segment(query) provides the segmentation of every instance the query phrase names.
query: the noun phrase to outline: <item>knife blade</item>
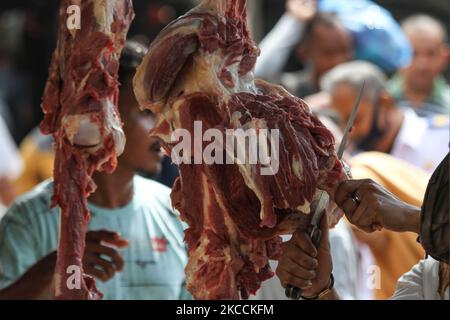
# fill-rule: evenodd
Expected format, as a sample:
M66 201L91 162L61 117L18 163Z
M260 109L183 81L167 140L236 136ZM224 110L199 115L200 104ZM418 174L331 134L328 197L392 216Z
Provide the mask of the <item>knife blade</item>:
M328 205L329 201L329 197L328 192L322 191L319 199L317 203L317 206L311 220L308 232L313 244L316 248L320 245L321 235L320 223Z
M365 87L365 81L364 81L361 88L357 99L354 105L349 119L346 127L344 133L342 140L337 153L339 160L343 160L342 159L347 143L348 137L354 124L354 122L356 118L357 113L358 113L361 102Z

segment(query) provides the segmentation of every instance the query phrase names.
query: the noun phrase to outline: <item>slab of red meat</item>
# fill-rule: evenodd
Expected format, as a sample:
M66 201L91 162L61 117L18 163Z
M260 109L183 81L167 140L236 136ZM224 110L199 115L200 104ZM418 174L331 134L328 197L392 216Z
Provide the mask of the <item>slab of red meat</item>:
M251 38L246 23L246 0L204 0L201 4L166 27L153 43L134 80L135 92L141 105L157 114L157 124L152 134L161 138L168 155L178 142L171 139L174 131L181 128L195 133L194 121L202 121L202 133L211 128L219 129L225 137L227 129L278 129L280 133L279 157L280 167L275 175L261 175L261 164L180 164L180 177L175 184L172 193L172 202L189 226L185 236L189 252L189 262L186 268L187 287L196 299L231 299L246 298L257 291L262 281L274 276L267 259L277 257L281 240L279 235L292 233L298 228L306 228L310 220L308 213L322 191L331 192L336 183L345 176L335 153L333 136L310 111L303 101L291 95L281 87L254 79L253 71L259 50ZM195 159L195 153L199 151L194 148L189 155L182 155ZM267 150L275 151L267 140ZM209 143L203 143L204 149Z
M60 10L60 27L57 48L54 53L44 94L42 107L45 114L41 127L42 133L54 135L56 153L54 175L54 192L51 206L59 205L61 209L60 234L57 263L52 286L52 296L56 299L99 299L103 296L96 288L94 279L83 273L82 258L84 251L86 230L89 219L89 212L86 198L96 189L91 177L95 170L114 171L117 162L116 157L122 153L125 141L120 118L117 107L119 86L118 77L119 59L129 26L134 16L131 0L62 0ZM70 5L78 5L80 9L81 29L69 29L66 23L69 17L67 12ZM81 280L76 278L78 274L82 276Z

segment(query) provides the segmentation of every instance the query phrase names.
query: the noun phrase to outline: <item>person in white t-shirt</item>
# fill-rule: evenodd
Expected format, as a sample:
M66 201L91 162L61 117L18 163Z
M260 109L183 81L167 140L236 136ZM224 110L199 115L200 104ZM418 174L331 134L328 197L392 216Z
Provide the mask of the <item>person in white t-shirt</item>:
M13 186L11 182L21 174L23 167L23 163L19 153L15 144L3 119L0 114L0 151L1 155L0 168L0 204L7 206L14 200L15 194ZM2 211L0 207L0 219L2 215Z

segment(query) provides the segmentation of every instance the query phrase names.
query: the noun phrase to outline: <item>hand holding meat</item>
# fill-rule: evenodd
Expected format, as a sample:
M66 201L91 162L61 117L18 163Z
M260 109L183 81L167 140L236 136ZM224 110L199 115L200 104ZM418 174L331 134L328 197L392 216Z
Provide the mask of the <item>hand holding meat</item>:
M322 219L321 227L323 237L318 249L315 248L307 232L300 230L293 234L292 239L282 245L282 251L277 268L276 273L280 280L282 286L286 287L288 283L301 289L303 297L312 297L317 295L328 287L332 270L332 260L330 250L328 224L326 219Z
M87 233L86 240L86 246L83 261L84 269L86 273L99 279L104 282L108 281L115 276L116 272L122 272L124 265L124 261L119 252L111 247L123 248L128 246L128 241L122 238L118 233L110 231L100 230L102 231L91 231Z
M350 222L366 232L373 232L382 228L400 232L407 231L418 232L420 210L400 200L386 189L371 180L349 180L341 183L337 189L335 195L335 200L338 205L345 213Z

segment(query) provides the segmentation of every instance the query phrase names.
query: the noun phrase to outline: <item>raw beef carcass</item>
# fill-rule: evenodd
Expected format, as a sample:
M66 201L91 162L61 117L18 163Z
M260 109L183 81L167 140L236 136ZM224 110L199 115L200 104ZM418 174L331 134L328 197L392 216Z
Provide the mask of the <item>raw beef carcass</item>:
M59 205L61 209L60 234L56 267L52 287L52 296L57 299L99 299L103 296L96 288L94 279L83 273L82 261L85 245L85 237L89 216L87 197L96 189L91 177L95 170L114 171L117 162L116 157L122 153L125 141L121 120L117 109L119 84L118 79L119 59L129 26L134 16L131 0L62 0L60 10L60 27L57 48L54 53L44 94L42 106L45 116L40 129L46 134L52 134L55 140L56 152L54 175L54 192L51 206ZM69 29L69 17L72 5L78 6L81 20L80 29Z
M194 135L213 128L220 131L224 142L228 133L238 129L279 130L278 148L268 134L260 143L264 155L278 155L279 168L270 174L263 173L262 169L271 170L261 163L239 162L236 149L250 145L237 142L234 149L222 144L224 161L232 155L234 164L225 164L198 162L195 157L209 146L210 142L192 143L191 149L172 155L173 160L185 159L179 166L180 178L176 181L172 193L172 202L189 226L185 236L189 252L189 260L186 270L186 286L196 299L230 299L247 298L259 289L261 282L273 276L267 260L278 257L281 241L280 234L289 234L300 228L306 228L310 220L310 209L322 191L331 192L335 185L344 175L340 161L336 158L333 136L310 111L306 104L280 87L254 79L253 71L259 52L246 27L246 0L203 0L200 5L167 26L154 41L134 80L135 93L141 106L152 110L157 116L157 124L152 134L161 138L166 152L170 155L178 145L177 129L184 129ZM201 131L195 125L196 121L201 122Z

